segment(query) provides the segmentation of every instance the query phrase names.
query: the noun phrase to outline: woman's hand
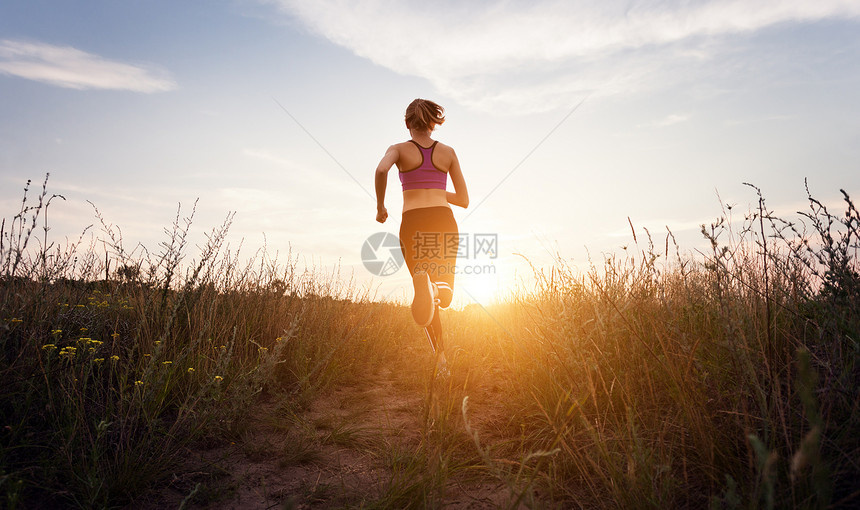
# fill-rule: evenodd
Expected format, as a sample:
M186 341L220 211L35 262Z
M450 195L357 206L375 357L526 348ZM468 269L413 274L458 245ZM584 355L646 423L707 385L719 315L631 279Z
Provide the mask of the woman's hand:
M388 216L387 210L384 206L380 206L379 208L378 206L377 212L376 221L380 223L384 223L387 220Z
M387 209L383 206L385 197L387 174L391 167L396 164L399 158L399 154L396 145L391 145L375 170L375 186L377 202L377 212L376 221L380 223L384 223L388 217Z

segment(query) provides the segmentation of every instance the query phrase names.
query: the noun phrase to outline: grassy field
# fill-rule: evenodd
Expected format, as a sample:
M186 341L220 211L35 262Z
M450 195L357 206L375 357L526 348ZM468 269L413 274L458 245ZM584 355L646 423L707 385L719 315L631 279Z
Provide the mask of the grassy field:
M184 473L214 472L192 453L240 445L243 458L267 460L276 472L314 473L334 470L328 457L349 450L365 467L359 489L342 484L285 486L268 497L276 507L418 508L451 507L471 493L474 506L549 508L852 508L860 506L860 309L860 215L846 193L843 210L834 213L810 196L808 210L794 224L772 216L763 198L742 220L732 221L729 210L701 231L713 249L690 256L670 235L657 239L646 231L631 231L632 243L622 256L610 256L583 275L562 263L535 270L536 284L487 309L477 305L445 313L451 377L438 377L430 350L402 304L374 302L370 293L301 267L292 255L276 261L263 251L245 263L225 242L231 218L207 234L207 245L193 248L187 242L193 215L179 214L156 252L126 249L118 230L102 221L109 257L84 239L60 246L48 243L45 217L52 197L45 187L26 196L20 211L2 224L0 279L0 506L7 508L95 508L170 504L183 508L227 507L241 488L210 477L179 485Z

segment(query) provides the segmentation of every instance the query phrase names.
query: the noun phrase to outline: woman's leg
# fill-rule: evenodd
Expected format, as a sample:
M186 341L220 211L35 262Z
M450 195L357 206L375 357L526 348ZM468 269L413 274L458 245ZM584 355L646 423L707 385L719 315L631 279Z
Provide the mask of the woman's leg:
M444 350L443 334L441 322L440 310L437 305L434 316L430 325L426 328L431 338L431 343L435 352L443 352Z
M415 209L404 212L399 233L400 245L406 268L412 277L413 283L413 294L412 309L413 319L422 327L428 327L435 309L435 287L427 272L423 255L425 247L419 242L428 226L428 216L423 209ZM429 338L432 346L433 339Z
M424 332L434 353L438 353L442 351L443 346L437 338L436 334L432 324L424 328Z
M428 262L430 276L436 288L437 306L431 323L428 329L434 340L437 353L441 354L441 359L444 363L444 337L440 309L449 307L453 298L454 279L456 267L456 259L459 246L459 238L458 227L450 209L443 208L435 211L431 227L438 237L438 245L443 248Z
M413 313L415 317L415 303L423 306L428 299L436 301L436 306L429 325L425 328L432 347L438 354L443 351L443 336L439 308L447 308L451 303L453 296L454 279L459 241L458 227L450 209L446 207L434 207L410 210L404 213L400 231L401 247L407 267L413 276L414 288L416 295L413 305ZM427 272L433 288L425 295L418 294L428 292L425 288L426 277L416 275L420 272ZM422 317L426 317L420 309ZM421 323L416 316L416 322Z

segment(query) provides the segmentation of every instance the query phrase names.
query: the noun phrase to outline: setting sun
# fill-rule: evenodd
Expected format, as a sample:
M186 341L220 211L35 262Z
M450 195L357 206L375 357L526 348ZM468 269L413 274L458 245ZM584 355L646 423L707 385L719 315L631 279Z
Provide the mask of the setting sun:
M500 286L498 274L479 274L465 275L459 278L458 284L458 290L462 290L464 295L454 302L453 306L460 308L467 306L473 303L479 304L483 306L488 306L496 302L502 290Z

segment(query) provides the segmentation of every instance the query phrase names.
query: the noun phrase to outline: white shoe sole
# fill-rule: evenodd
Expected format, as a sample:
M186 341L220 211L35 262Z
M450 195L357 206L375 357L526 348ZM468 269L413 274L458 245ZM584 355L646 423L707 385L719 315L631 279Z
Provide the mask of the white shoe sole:
M418 325L422 327L427 327L432 321L435 310L435 303L433 293L433 287L428 274L423 272L418 272L413 277L414 296L411 308L412 312L413 318Z

